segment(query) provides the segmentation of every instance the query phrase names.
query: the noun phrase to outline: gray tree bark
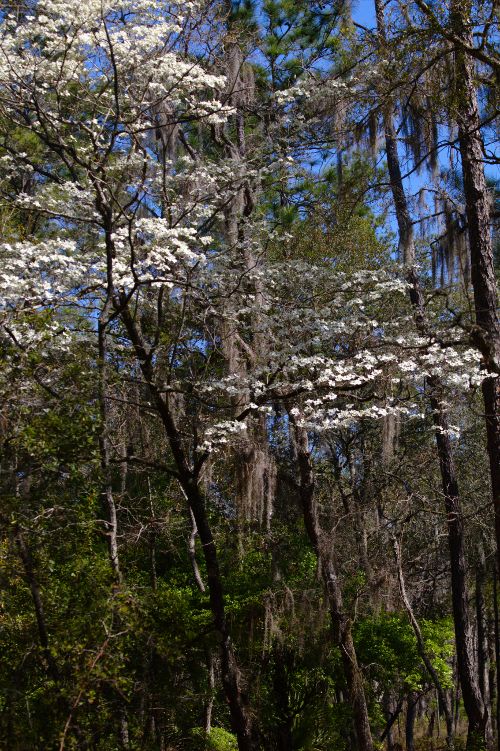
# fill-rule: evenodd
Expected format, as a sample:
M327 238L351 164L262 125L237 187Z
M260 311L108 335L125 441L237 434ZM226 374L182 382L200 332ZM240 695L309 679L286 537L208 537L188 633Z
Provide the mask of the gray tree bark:
M484 172L483 160L484 146L482 139L477 94L474 78L474 64L466 48L473 44L470 20L471 0L451 0L450 24L455 34L462 43L455 46L455 81L456 117L464 187L469 245L471 257L471 277L474 294L475 320L474 340L483 355L485 364L491 371L500 372L500 323L490 222L490 198ZM492 495L495 517L497 556L500 564L500 378L488 378L482 383Z
M342 661L352 712L357 744L356 751L374 751L362 674L358 662L353 640L351 620L344 607L342 593L330 542L323 533L318 518L315 500L315 477L308 444L307 430L297 426L294 418L289 416L294 429L299 479L299 494L306 531L319 563L328 603L334 639L340 648Z
M448 523L448 536L451 570L452 600L458 667L465 708L469 723L469 751L485 741L486 711L479 687L474 656L474 647L469 615L467 590L463 516L461 506L458 483L450 440L448 419L440 401L440 383L434 378L428 380L431 396L430 402L433 412L443 493ZM400 248L410 288L410 297L418 330L425 335L427 330L421 285L415 266L415 248L412 222L403 182L397 146L397 141L392 112L392 101L390 97L384 109L384 124L387 161L399 232ZM375 7L379 37L382 48L386 43L386 36L382 0L375 0ZM498 469L500 480L500 463Z

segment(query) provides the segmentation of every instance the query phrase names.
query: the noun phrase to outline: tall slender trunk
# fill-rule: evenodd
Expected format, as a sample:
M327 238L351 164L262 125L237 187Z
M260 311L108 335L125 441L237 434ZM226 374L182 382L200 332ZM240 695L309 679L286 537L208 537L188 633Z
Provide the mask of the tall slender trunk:
M404 697L400 697L397 704L389 696L389 702L385 701L385 706L384 708L387 721L384 729L378 739L380 743L387 739L387 751L392 751L395 744L393 734L393 727L397 720L398 721L404 705Z
M450 555L452 588L452 600L457 656L457 665L464 705L469 724L470 748L474 748L477 743L484 744L486 717L484 704L479 686L474 655L474 641L470 623L466 579L466 562L464 542L464 524L449 434L447 417L434 397L431 403L433 408L435 423L438 430L436 434L446 512L448 521L448 538Z
M120 310L120 315L136 354L137 360L164 429L177 469L178 478L197 529L206 566L210 606L219 643L221 663L221 676L223 688L228 702L232 726L237 737L239 751L253 751L258 748L246 697L241 688L241 676L233 647L226 616L221 575L217 549L210 525L198 476L190 465L176 422L168 401L159 390L156 384L154 367L146 344L126 302L117 305Z
M36 575L31 553L25 541L20 528L17 528L15 534L15 540L23 566L25 576L30 589L36 617L39 641L42 652L47 665L47 671L56 685L60 679L59 670L50 649L48 632L42 598L40 589Z
M101 424L99 439L99 445L103 483L101 492L102 504L106 518L106 534L111 568L117 584L122 581L119 559L118 544L118 524L116 506L111 482L109 457L108 426L107 381L107 363L106 332L107 318L110 308L109 295L98 323L99 386L99 393Z
M500 321L498 313L498 301L490 223L490 200L484 172L483 160L484 147L481 134L479 110L474 77L474 63L463 47L457 46L455 50L455 81L456 113L467 219L467 228L471 258L471 278L474 295L476 329L474 339L484 358L486 366L493 371L500 372ZM500 563L500 378L487 378L482 384L493 503L494 507L497 550L497 558ZM466 44L473 45L470 20L470 2L466 0L451 0L450 22L455 33Z
M201 576L196 557L196 543L197 529L196 524L192 510L190 508L190 515L192 526L188 539L188 554L191 564L196 585L203 594L206 590L206 589Z
M213 653L210 650L207 654L207 659L208 679L209 689L207 699L204 710L204 731L207 735L211 732L212 724L212 714L215 698L215 658Z
M449 701L440 679L427 652L419 623L416 618L409 598L406 589L402 565L400 547L394 534L392 538L400 591L402 601L407 613L416 638L418 653L436 689L437 694L444 711L447 730L447 746L449 749L453 748L454 741L453 715L450 701Z
M293 737L292 730L294 714L290 704L290 688L288 670L289 653L284 645L277 645L273 651L274 672L273 679L273 688L276 704L275 737L276 747L277 751L293 751Z
M175 418L168 401L157 386L155 368L151 351L131 310L131 302L125 293L112 294L112 271L113 259L116 255L113 237L113 222L112 213L98 187L96 193L96 207L103 221L107 257L108 291L109 304L120 319L130 340L137 362L164 429L177 470L177 476L187 500L188 509L193 515L202 547L207 573L210 606L218 638L221 660L221 675L223 687L229 707L232 727L237 737L239 751L253 751L258 747L246 699L241 688L241 676L233 648L226 616L222 583L217 550L209 522L199 478L190 463Z
M254 295L254 306L251 319L249 341L240 336L234 314L234 300L227 300L227 316L230 324L224 326L222 332L222 344L229 374L244 378L248 371L248 364L256 365L264 356L268 348L266 337L260 329L261 316L260 307L263 302L262 281L253 273L260 261L252 249L251 243L245 242L245 221L253 212L255 201L254 190L248 180L242 179L225 212L225 229L228 245L234 255L235 263L243 269L247 284L251 284ZM236 461L236 499L240 525L259 523L268 532L273 512L275 464L269 449L266 420L264 416L254 417L247 421L247 444L240 447ZM245 110L253 96L252 78L249 68L244 73L244 32L235 26L229 9L227 50L225 58L228 102L235 108L235 113L222 132L225 152L232 162L236 173L241 172L246 158ZM234 402L235 410L241 411L249 400L249 393L243 397L240 393Z
M407 698L407 708L405 726L405 737L406 751L415 751L414 734L415 723L417 711L418 696L415 692L411 692Z
M109 559L115 583L119 585L123 580L120 565L118 543L118 517L112 483L108 436L109 424L109 418L107 388L107 357L106 334L107 319L111 308L111 298L109 293L98 322L99 398L101 425L99 440L99 445L102 476L101 503L105 516L105 525ZM113 698L118 704L119 734L122 749L127 749L129 745L129 737L127 713L121 695L117 694ZM125 493L127 472L127 458L125 454L121 467L121 494ZM116 611L113 615L119 623L120 617Z
M352 710L357 743L356 751L374 751L362 674L358 664L352 633L351 620L344 608L342 592L330 543L323 534L318 518L314 495L315 487L315 478L308 443L307 431L297 426L294 418L289 416L294 429L299 475L299 492L305 526L309 539L318 559L325 588L334 638L339 647Z
M211 608L216 629L218 633L221 658L221 669L222 683L228 700L233 729L237 735L239 751L252 751L256 746L246 697L241 689L241 676L234 651L226 617L221 577L216 546L208 520L205 507L205 502L195 478L183 476L181 482L186 493L191 511L195 520L203 551L207 572L207 578Z
M368 538L366 520L367 499L370 495L370 461L364 446L361 451L362 459L362 471L358 473L358 467L361 463L358 463L352 451L347 453L351 483L351 493L353 512L353 521L360 566L366 577L372 607L375 612L379 606L379 594L375 576L368 549Z
M448 539L451 569L452 601L458 667L465 708L469 723L468 749L472 749L477 745L484 745L485 721L485 709L478 683L474 658L474 647L469 617L466 576L466 563L463 519L457 479L449 434L448 418L440 399L440 385L437 378L427 379L431 394L430 402L433 414L443 493L448 525ZM412 221L402 178L392 111L392 100L384 108L384 120L386 155L399 233L400 247L408 281L410 285L410 298L414 311L414 317L417 328L424 336L427 332L421 285L415 266L415 248ZM386 44L383 8L381 0L375 0L375 6L379 38L382 46Z
M477 657L479 686L483 699L484 704L488 711L486 720L485 731L485 737L488 746L491 746L493 739L492 716L493 717L491 701L489 675L490 677L489 652L489 633L485 593L486 577L487 572L484 553L481 547L479 554L479 560L476 570L476 609L477 631Z
M478 104L474 80L474 64L463 48L457 46L455 53L455 94L457 103L456 114L464 187L469 245L471 257L471 277L474 294L476 328L474 332L474 340L483 355L487 367L498 372L500 364L500 323L497 311L497 292L494 268L492 243L490 231L489 199L482 160L483 151ZM498 561L500 561L500 379L487 378L482 384L492 495L495 518L495 525ZM472 43L468 22L470 3L454 0L451 6L450 20L456 34L468 44Z

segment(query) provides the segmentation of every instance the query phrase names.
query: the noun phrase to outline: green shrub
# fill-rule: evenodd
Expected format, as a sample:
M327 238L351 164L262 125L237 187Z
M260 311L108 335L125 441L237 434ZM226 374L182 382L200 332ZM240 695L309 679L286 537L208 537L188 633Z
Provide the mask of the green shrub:
M237 741L235 736L223 728L217 727L213 727L208 735L201 728L197 728L192 731L192 735L195 741L193 747L193 751L237 751Z

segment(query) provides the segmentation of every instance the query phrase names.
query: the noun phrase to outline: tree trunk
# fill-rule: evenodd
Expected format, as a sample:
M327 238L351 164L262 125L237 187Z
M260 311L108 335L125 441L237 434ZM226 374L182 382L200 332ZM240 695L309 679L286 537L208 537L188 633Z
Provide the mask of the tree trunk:
M290 661L290 656L285 645L278 645L273 651L274 672L273 681L273 690L276 702L277 711L276 722L276 745L277 751L293 751L293 738L292 734L293 714L289 703L290 689L288 674L288 664Z
M447 747L452 750L454 743L453 717L450 703L437 673L427 652L419 624L416 618L409 598L407 592L403 573L400 546L394 534L392 539L401 597L404 606L407 613L416 638L418 653L436 689L438 700L441 704L445 713L445 717L447 732Z
M386 725L382 734L379 739L382 743L385 739L387 743L387 751L393 751L394 741L392 728L403 705L401 700L396 704L393 691L389 690L384 692L382 699L382 707L386 721Z
M49 648L49 640L44 609L39 585L35 573L32 556L30 551L26 544L20 529L17 528L15 534L15 540L23 566L26 580L30 588L37 624L40 646L47 665L47 671L56 685L59 681L59 670Z
M473 642L469 619L466 579L466 564L463 521L458 485L449 435L448 419L439 398L440 383L433 377L427 381L431 391L430 401L433 412L435 432L448 525L448 539L450 556L453 612L457 653L458 668L466 712L469 721L470 751L478 744L484 744L485 710L476 675ZM387 161L399 232L400 247L410 286L410 297L414 310L415 323L421 334L426 334L426 325L422 291L415 267L415 252L412 223L401 172L395 131L392 114L392 100L383 110ZM375 0L378 31L382 45L386 42L382 0ZM498 471L500 480L500 452Z
M485 729L485 736L488 747L490 747L493 739L489 676L489 644L488 635L489 635L485 596L484 592L486 579L486 567L483 549L479 550L479 560L476 571L476 610L477 632L477 658L479 686L487 715Z
M107 354L106 339L106 332L107 318L110 307L110 301L108 297L98 323L99 373L99 396L101 424L99 438L99 445L103 483L101 493L102 505L106 520L106 534L110 563L116 583L121 583L122 579L119 560L118 543L118 524L116 508L111 482L109 456L108 427L107 382L107 367L106 358Z
M226 617L222 583L217 550L206 511L204 498L195 471L190 467L177 425L168 402L156 386L154 369L145 343L126 303L120 307L120 314L136 354L137 359L164 428L177 469L178 479L186 499L189 510L194 520L200 540L207 571L207 581L211 611L218 636L221 661L221 677L223 687L229 706L232 728L237 737L239 751L254 751L258 746L254 733L246 698L241 688L241 676L233 648Z
M451 570L452 600L457 656L457 666L465 709L469 723L467 751L477 748L482 748L485 743L485 728L486 720L485 709L477 678L474 654L474 642L469 617L466 577L466 562L464 542L464 525L454 464L451 449L447 419L435 396L431 401L435 424L438 429L436 435L447 518Z
M407 698L407 709L405 727L405 735L406 751L415 751L414 736L414 729L416 717L418 700L419 696L415 692L411 692Z
M207 735L211 732L212 724L212 714L215 697L215 657L210 650L207 654L208 679L209 689L204 711L204 731Z
M294 417L290 416L294 431L300 482L299 483L299 492L306 531L318 559L325 588L335 642L340 646L341 657L351 705L357 742L357 751L374 751L362 675L358 662L353 640L351 620L344 610L342 593L330 544L323 534L318 519L314 495L315 479L308 444L307 430L297 427Z
M191 478L184 478L183 484L196 524L204 555L207 572L207 578L211 608L219 638L221 658L221 668L222 684L228 700L233 729L237 736L239 751L251 751L255 748L250 717L247 707L247 701L241 689L241 676L235 656L225 614L225 609L221 577L216 546L207 517L204 500L197 483Z
M483 355L486 366L493 371L500 372L500 320L498 314L498 301L490 223L490 198L485 178L483 163L484 146L482 140L477 95L474 79L474 63L463 47L457 46L455 50L455 78L456 114L464 187L468 235L471 258L471 278L473 287L476 325L474 340ZM500 563L500 378L487 378L482 384L493 503L494 507L497 550L497 557ZM471 46L470 1L452 0L450 18L455 35Z

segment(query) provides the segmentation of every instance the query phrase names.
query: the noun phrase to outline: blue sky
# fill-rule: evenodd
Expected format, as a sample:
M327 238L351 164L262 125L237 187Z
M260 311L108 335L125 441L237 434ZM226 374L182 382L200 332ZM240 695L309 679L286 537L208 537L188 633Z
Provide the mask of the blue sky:
M353 16L355 21L365 26L372 28L375 26L375 21L374 0L353 0Z

